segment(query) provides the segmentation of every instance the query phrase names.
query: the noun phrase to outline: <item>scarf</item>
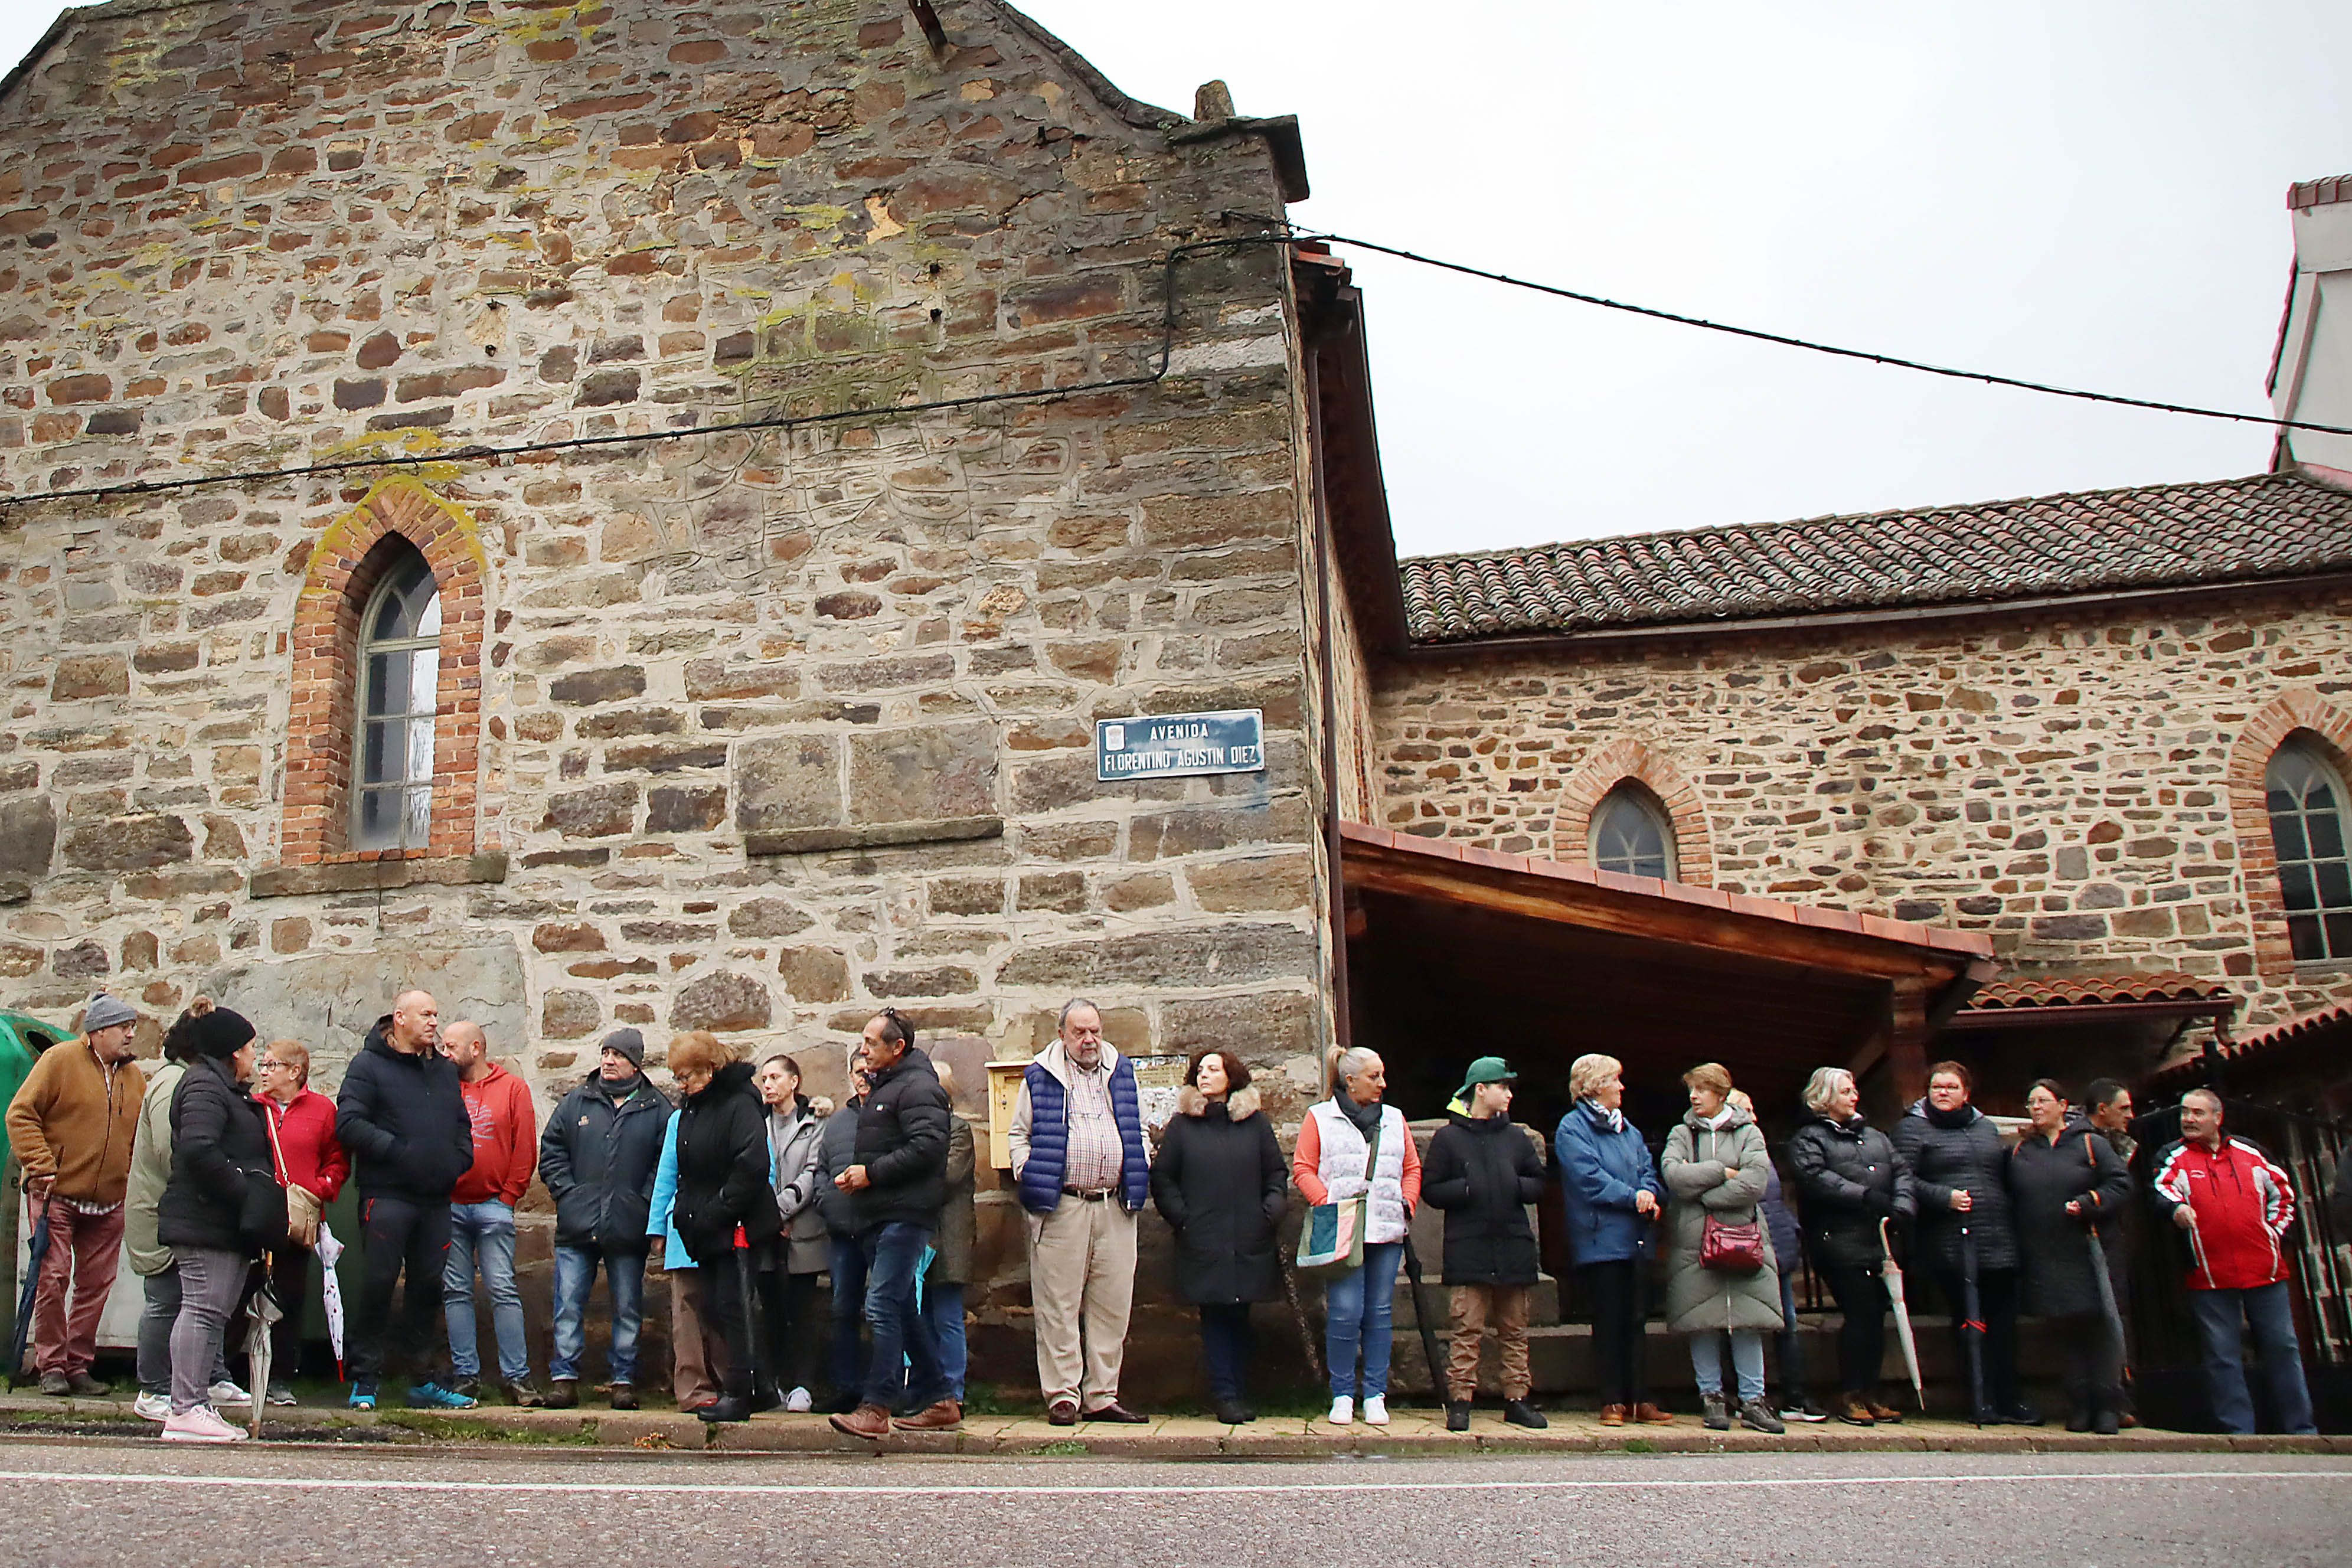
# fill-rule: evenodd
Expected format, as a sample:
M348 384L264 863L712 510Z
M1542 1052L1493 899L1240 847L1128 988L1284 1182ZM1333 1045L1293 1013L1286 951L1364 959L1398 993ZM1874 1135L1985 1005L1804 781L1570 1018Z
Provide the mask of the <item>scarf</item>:
M1597 1100L1587 1098L1580 1102L1590 1117L1605 1127L1613 1133L1623 1133L1626 1126L1625 1119L1620 1110L1602 1107Z
M1930 1102L1922 1101L1926 1119L1933 1125L1943 1130L1955 1130L1966 1127L1974 1121L1979 1114L1972 1105L1965 1103L1951 1111L1941 1110Z
M1376 1100L1367 1105L1359 1105L1343 1088L1334 1098L1336 1105L1367 1140L1371 1137L1381 1121L1383 1102Z
M1711 1117L1703 1119L1705 1124L1709 1130L1720 1133L1735 1114L1737 1108L1727 1103L1717 1113Z
M595 1081L600 1091L616 1107L633 1094L645 1079L641 1071L632 1075L629 1079L617 1082L606 1079L599 1073Z

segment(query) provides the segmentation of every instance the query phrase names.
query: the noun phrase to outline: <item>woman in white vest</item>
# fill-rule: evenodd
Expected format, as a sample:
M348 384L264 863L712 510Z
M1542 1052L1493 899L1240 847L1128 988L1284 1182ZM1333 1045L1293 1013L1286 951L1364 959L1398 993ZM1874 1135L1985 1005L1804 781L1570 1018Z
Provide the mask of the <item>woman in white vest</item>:
M1368 1194L1362 1266L1327 1281L1326 1354L1332 1394L1329 1422L1344 1426L1355 1420L1360 1385L1362 1419L1370 1425L1387 1425L1386 1393L1390 1363L1392 1299L1407 1227L1420 1198L1421 1162L1403 1113L1382 1103L1385 1068L1377 1052L1333 1047L1328 1060L1336 1092L1312 1107L1300 1131L1293 1159L1293 1180L1310 1205L1342 1201Z

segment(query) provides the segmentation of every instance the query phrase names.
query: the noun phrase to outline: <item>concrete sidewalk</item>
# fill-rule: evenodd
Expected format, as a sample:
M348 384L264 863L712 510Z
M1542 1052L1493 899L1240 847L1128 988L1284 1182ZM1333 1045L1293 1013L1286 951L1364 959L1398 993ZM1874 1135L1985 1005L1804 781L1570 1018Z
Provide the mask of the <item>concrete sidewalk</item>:
M448 1414L393 1408L363 1415L339 1405L311 1405L266 1410L264 1436L361 1443L454 1441L752 1453L855 1454L858 1453L1161 1458L1318 1457L1350 1453L1438 1456L1488 1452L1519 1454L1959 1452L1988 1453L2352 1453L2352 1436L2239 1437L2136 1429L2112 1437L2068 1434L2061 1426L1987 1428L1922 1418L1866 1429L1836 1424L1792 1425L1787 1435L1705 1431L1696 1415L1682 1415L1674 1426L1601 1428L1588 1411L1551 1412L1548 1430L1531 1431L1506 1425L1496 1411L1481 1408L1465 1435L1446 1432L1442 1412L1425 1408L1396 1409L1388 1427L1335 1427L1317 1418L1271 1415L1242 1426L1202 1417L1165 1416L1139 1426L1089 1424L1056 1428L1039 1415L971 1415L958 1431L894 1434L880 1443L865 1443L835 1432L823 1415L765 1414L745 1423L712 1427L676 1411L548 1410L495 1406ZM59 1399L14 1393L0 1396L0 1434L53 1436L80 1432L115 1436L161 1429L135 1416L129 1399Z

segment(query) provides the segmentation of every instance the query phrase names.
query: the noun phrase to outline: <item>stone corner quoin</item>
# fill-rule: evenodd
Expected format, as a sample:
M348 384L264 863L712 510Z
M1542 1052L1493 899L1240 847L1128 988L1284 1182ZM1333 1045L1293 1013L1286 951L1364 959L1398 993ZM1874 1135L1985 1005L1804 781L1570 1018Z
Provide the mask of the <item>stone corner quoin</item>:
M397 456L421 463L0 507L0 968L6 1004L64 1020L100 984L165 1019L199 991L246 1003L267 1031L307 1037L330 1090L367 1019L412 982L491 1024L494 1047L548 1099L589 1067L604 1030L716 1028L751 1053L807 1052L812 1089L838 1093L843 1042L881 1005L995 1051L1034 1046L1067 994L1099 993L1127 1048L1173 1053L1217 1043L1269 1068L1312 1051L1322 1002L1294 376L1298 329L1286 260L1272 247L1202 253L1175 265L1172 373L1159 381L1171 249L1234 231L1220 214L1280 210L1275 156L1256 135L1175 138L993 4L941 5L951 47L935 50L903 4L257 7L219 1L75 16L8 94L0 133L0 490L10 496ZM350 843L363 587L412 545L443 587L429 837L404 856ZM1244 708L1263 711L1266 766L1254 774L1098 784L1091 748L1097 718ZM1082 395L483 459L460 451L1125 381Z

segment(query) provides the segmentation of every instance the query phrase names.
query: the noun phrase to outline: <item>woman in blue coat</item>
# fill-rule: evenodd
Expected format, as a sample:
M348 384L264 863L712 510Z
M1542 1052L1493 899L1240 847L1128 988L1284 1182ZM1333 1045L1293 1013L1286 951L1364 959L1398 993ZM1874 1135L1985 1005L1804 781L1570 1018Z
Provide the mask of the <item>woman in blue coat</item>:
M1644 1361L1646 1313L1641 1303L1640 1278L1652 1250L1664 1190L1645 1142L1622 1114L1622 1065L1612 1056L1590 1054L1579 1058L1570 1068L1570 1090L1576 1102L1557 1126L1553 1148L1563 1191L1570 1259L1580 1297L1590 1310L1601 1426L1617 1426L1632 1421L1664 1426L1675 1420L1648 1398Z

